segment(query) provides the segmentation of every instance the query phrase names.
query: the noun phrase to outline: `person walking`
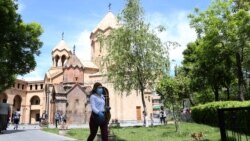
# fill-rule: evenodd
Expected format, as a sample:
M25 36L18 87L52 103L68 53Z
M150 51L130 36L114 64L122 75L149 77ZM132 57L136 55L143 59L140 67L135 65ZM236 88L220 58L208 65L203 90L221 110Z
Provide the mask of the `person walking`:
M102 87L102 84L98 82L96 82L93 87L90 98L90 104L92 109L92 113L91 113L89 125L90 129L90 134L87 140L88 141L93 141L97 133L98 129L99 126L101 130L101 137L102 141L108 141L108 121L107 116L106 116L109 111L106 111L110 109L110 107L106 108L105 97L104 98L105 92L104 87Z
M61 117L59 112L56 112L55 117L55 125L56 129L58 125L60 121L60 119Z
M166 111L165 113L164 108L165 107L161 106L160 115L160 120L161 124L165 124L166 123L166 119L165 121L166 117Z
M17 110L14 115L13 120L14 118L14 130L17 130L18 129L19 121L20 123L20 118L21 114L20 113L20 109L17 109Z

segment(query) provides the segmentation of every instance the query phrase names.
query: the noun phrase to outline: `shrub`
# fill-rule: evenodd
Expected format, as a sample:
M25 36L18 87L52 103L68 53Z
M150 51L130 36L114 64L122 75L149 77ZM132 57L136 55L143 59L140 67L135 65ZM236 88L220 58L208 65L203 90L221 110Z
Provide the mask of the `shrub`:
M196 106L191 108L192 110L191 114L193 121L197 122L195 123L200 123L209 125L213 126L218 127L218 114L217 109L228 108L245 107L250 107L250 101L243 101L245 102L237 101L221 101L219 102L212 102L205 104ZM245 115L241 114L237 114L238 117L236 118L241 119L239 118L247 115ZM226 114L225 118L227 116ZM246 114L248 115L250 114ZM243 117L245 118L247 117ZM250 120L250 117L249 118Z

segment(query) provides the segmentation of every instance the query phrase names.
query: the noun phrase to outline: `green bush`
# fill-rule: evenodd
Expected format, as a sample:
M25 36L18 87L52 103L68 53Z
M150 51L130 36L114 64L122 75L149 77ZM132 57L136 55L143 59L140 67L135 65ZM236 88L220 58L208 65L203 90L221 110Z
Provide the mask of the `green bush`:
M218 114L217 109L228 108L245 107L250 107L250 101L243 101L245 102L237 101L221 101L219 102L212 102L205 104L200 105L192 107L191 109L192 111L191 113L193 121L198 122L196 123L201 123L214 126L218 126Z

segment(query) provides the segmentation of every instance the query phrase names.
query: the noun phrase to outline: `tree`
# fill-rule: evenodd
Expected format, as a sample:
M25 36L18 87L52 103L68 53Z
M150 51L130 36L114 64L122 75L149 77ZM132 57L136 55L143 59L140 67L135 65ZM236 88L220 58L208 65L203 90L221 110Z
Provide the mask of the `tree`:
M0 61L0 71L1 75L0 80L0 92L4 91L7 88L11 86L14 82L17 75L23 75L29 72L35 68L36 64L34 55L39 55L40 51L38 50L42 47L42 43L39 38L43 31L40 25L36 23L25 24L22 20L20 15L15 11L19 8L15 1L11 0L1 0L0 3Z
M156 35L155 32L151 31L148 24L145 23L143 19L143 10L141 6L139 0L127 0L126 5L121 14L118 18L122 24L119 28L112 30L110 34L105 41L107 48L107 54L104 58L103 65L108 69L107 74L108 78L114 85L115 89L123 92L125 91L129 93L132 90L139 90L141 94L141 99L143 104L144 116L147 116L147 111L144 96L145 88L151 90L155 87L155 83L164 72L169 66L169 61L168 56L167 49L161 41ZM159 29L162 30L162 27Z
M195 29L198 35L200 50L199 57L201 57L200 68L198 68L200 74L204 75L208 83L211 84L212 88L214 91L216 100L218 100L218 90L224 85L228 85L232 81L228 78L232 77L230 73L233 72L236 77L237 75L238 83L238 97L240 100L244 100L244 93L246 93L244 77L243 76L243 68L247 68L244 65L245 59L247 55L247 50L249 50L249 41L250 37L249 35L250 25L249 2L243 2L236 0L215 0L206 11L202 12L196 9L195 15L190 15L191 22L191 26ZM224 80L227 80L226 84Z
M172 110L173 115L175 123L176 131L176 132L179 131L179 120L181 108L181 103L183 99L183 98L187 98L189 93L189 88L188 86L190 79L186 78L188 77L183 76L182 72L179 72L177 76L173 77L165 76L161 79L160 80L157 86L156 92L157 90L157 92L161 97L165 106L170 107L171 107L170 110Z

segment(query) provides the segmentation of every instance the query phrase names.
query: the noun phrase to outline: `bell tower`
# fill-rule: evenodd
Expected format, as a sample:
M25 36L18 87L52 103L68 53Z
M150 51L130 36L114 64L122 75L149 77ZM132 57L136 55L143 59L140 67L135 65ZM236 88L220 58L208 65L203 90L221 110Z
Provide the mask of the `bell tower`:
M98 40L98 35L101 34L105 36L107 36L113 28L117 28L118 27L118 23L117 19L111 11L110 6L112 5L109 5L109 10L108 12L100 22L97 26L91 33L90 37L91 43L91 60L96 66L100 68L101 58L107 54L106 50L106 46Z
M69 57L72 53L68 46L64 40L64 33L62 33L62 38L61 40L55 47L52 51L52 67L55 68L62 68L65 64L68 61Z

